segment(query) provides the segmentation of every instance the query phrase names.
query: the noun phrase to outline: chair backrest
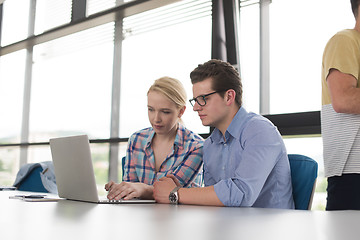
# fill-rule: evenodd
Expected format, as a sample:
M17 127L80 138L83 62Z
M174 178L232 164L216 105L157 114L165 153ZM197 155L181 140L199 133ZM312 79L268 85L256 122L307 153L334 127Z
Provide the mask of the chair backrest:
M54 169L53 164L50 160L45 162L33 163L26 164L21 167L18 172L15 181L13 185L15 187L19 190L25 191L42 192L57 193L57 188Z
M314 192L316 181L318 169L318 165L316 161L309 157L303 155L295 154L289 154L288 156L290 164L292 183L293 197L295 205L295 209L307 210L311 210L312 199Z
M122 175L121 179L123 182L124 171L125 161L125 157L126 156L122 157L121 162L121 166L122 172L121 177Z
M43 168L39 165L30 170L29 172L22 180L21 182L17 184L17 189L23 191L43 192L47 193L48 192L43 185L40 175L40 174L43 170Z

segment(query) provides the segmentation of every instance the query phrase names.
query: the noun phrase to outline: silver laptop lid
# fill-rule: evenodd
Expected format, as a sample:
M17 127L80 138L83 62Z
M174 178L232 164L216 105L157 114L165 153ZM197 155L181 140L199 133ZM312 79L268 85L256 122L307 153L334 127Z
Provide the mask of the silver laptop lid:
M59 197L74 200L93 202L98 202L98 195L93 167L92 163L91 154L88 136L86 135L79 135L81 136L76 136L57 138L50 139L50 145L53 161Z

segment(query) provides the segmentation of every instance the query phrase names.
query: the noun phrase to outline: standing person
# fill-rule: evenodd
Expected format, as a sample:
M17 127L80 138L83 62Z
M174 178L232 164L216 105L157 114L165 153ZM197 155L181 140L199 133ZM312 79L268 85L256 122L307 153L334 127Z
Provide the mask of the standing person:
M328 179L327 198L327 204L326 209L331 210L360 209L360 114L360 90L359 86L360 68L360 29L359 4L360 0L351 0L352 11L356 20L355 28L341 31L335 34L329 41L326 46L323 54L322 67L322 99L321 122L323 143L325 175Z
M194 98L190 100L194 111L198 112L203 125L215 127L210 137L205 140L203 152L205 188L182 188L174 176L167 176L154 184L154 197L157 202L164 203L174 203L223 206L237 206L275 208L294 208L289 162L283 140L276 127L268 119L253 113L248 113L242 105L242 84L238 72L229 63L218 60L210 60L194 69L190 75L193 86L193 94Z
M173 78L168 77L164 77L155 81L148 91L147 95L148 103L148 116L151 127L135 132L129 139L123 174L123 182L117 184L111 181L104 186L108 193L108 199L113 200L138 198L149 199L153 199L153 183L168 174L172 174L182 186L186 187L191 186L200 186L202 177L198 173L202 171L202 157L203 139L198 135L186 128L181 122L181 118L185 111L186 107L186 92L181 82Z

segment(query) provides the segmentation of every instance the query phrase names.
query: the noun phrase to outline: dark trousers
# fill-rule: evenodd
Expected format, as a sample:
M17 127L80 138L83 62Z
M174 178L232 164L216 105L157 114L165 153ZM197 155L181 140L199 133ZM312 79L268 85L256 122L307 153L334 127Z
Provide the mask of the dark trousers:
M327 198L327 203L326 210L360 210L360 174L344 174L341 176L328 177Z

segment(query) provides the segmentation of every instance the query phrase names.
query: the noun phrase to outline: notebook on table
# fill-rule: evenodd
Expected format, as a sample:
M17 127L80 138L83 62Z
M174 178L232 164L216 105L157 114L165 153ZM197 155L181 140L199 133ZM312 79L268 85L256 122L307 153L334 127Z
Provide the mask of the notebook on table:
M90 202L95 203L114 203L118 204L125 203L155 203L155 200L132 199L133 200L109 200L105 197L101 198L98 195L92 161L89 140L87 135L80 135L78 136L55 138L50 139L50 146L54 167L59 197L71 200Z

